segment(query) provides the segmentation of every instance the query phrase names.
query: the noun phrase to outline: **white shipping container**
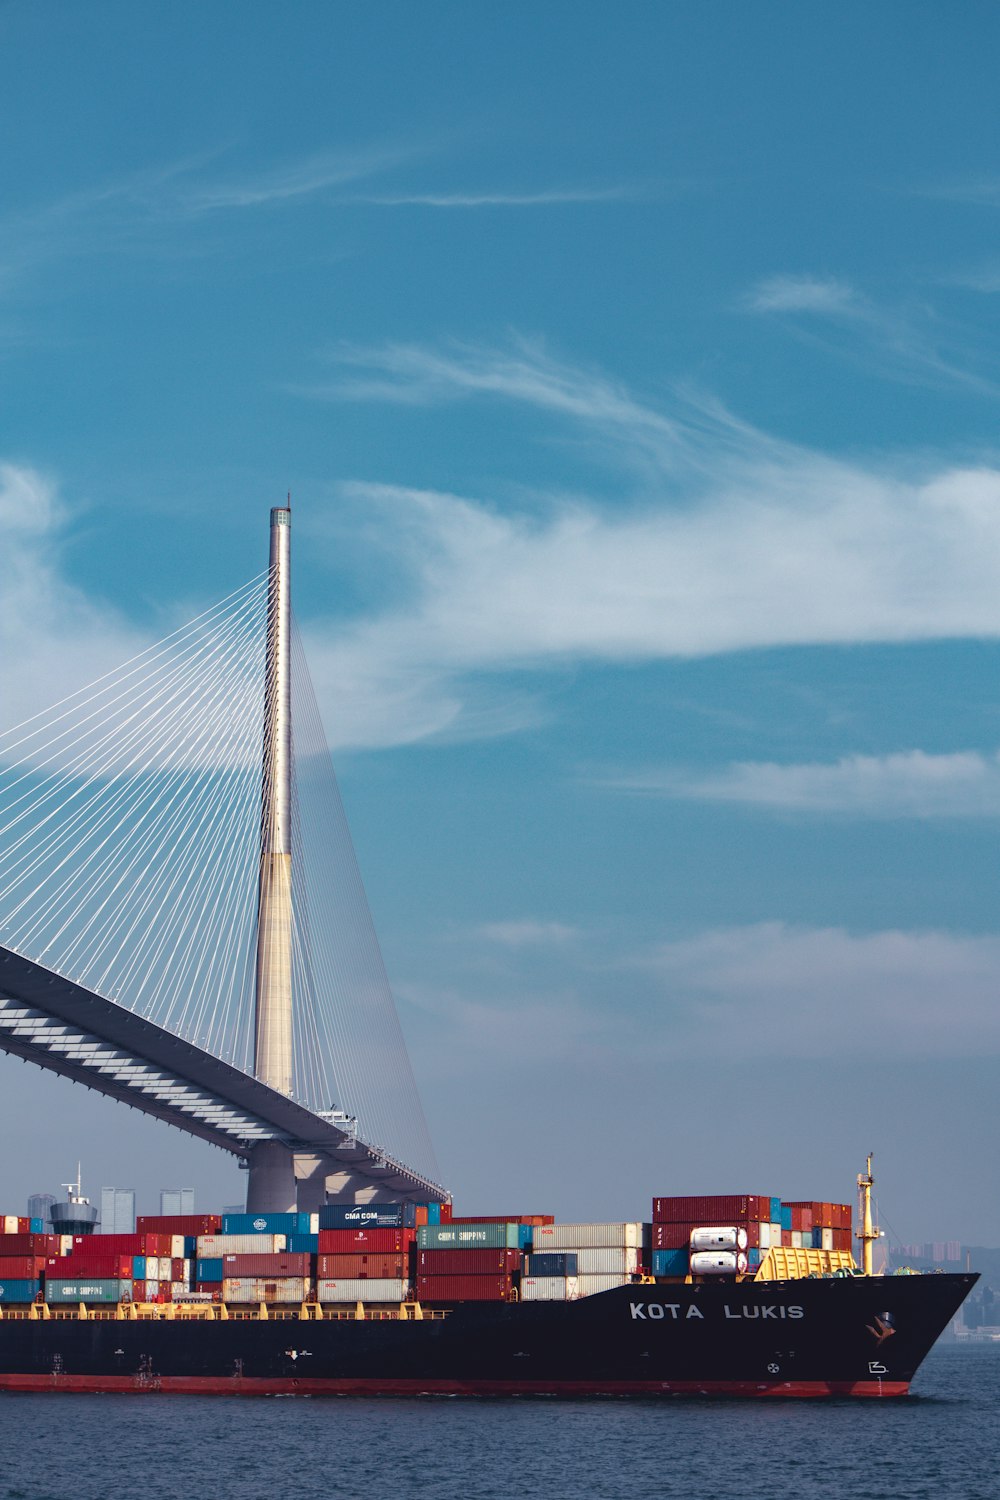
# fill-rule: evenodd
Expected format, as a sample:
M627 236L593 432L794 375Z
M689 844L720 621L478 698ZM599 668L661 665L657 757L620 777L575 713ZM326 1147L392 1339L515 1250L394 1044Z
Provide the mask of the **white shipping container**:
M770 1245L773 1247L780 1247L782 1243L782 1227L780 1222L772 1222L770 1226Z
M821 1233L821 1248L825 1251L833 1251L833 1230L830 1228L822 1228Z
M242 1235L202 1235L197 1237L197 1259L220 1258L229 1253L259 1254L280 1252L286 1250L286 1234L275 1234L271 1235L250 1233Z
M398 1303L408 1300L408 1283L403 1279L373 1279L320 1279L317 1284L318 1300L322 1303L353 1303L360 1301L367 1303Z
M599 1247L601 1248L582 1248L577 1251L577 1267L579 1275L602 1274L627 1275L638 1271L640 1267L640 1249L633 1248Z
M536 1252L542 1252L606 1247L625 1248L641 1248L643 1241L643 1226L641 1222L611 1223L560 1224L536 1226L533 1230L533 1247Z
M612 1273L608 1274L596 1274L578 1275L577 1280L578 1294L581 1298L608 1291L621 1286L630 1284L628 1276Z
M18 1234L18 1221L17 1216L4 1216L2 1219L2 1234Z
M300 1303L306 1300L309 1284L306 1279L299 1277L227 1278L222 1282L222 1300L227 1303Z
M771 1231L771 1224L768 1222L763 1222L758 1225L759 1233L759 1244L761 1249L764 1250L771 1248L772 1244Z
M558 1301L573 1300L579 1296L578 1277L530 1277L521 1277L521 1301L554 1300Z

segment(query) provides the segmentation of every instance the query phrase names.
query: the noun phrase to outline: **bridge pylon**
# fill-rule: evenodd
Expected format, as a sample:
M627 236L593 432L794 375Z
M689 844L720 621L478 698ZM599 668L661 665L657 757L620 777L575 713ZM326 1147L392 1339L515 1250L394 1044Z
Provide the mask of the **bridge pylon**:
M254 1073L261 1082L288 1096L293 1088L292 949L292 769L290 552L291 510L288 505L270 510L270 567L265 668L265 718L262 755L259 888L257 934ZM296 1208L295 1159L285 1147L273 1141L256 1146L248 1159L247 1212L284 1212Z

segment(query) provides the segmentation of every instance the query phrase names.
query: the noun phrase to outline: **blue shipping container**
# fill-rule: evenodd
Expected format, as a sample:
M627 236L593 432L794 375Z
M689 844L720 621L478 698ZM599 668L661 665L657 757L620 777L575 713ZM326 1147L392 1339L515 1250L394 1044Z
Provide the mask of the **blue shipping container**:
M220 1282L224 1279L223 1266L223 1257L215 1258L199 1259L196 1263L196 1282Z
M780 1198L773 1196L770 1200L770 1223L776 1223L780 1222L781 1207L782 1207Z
M440 1225L441 1221L441 1205L437 1203L427 1205L428 1219L428 1224L433 1225Z
M812 1248L822 1249L822 1228L814 1228L811 1232L811 1238Z
M383 1203L373 1202L368 1204L328 1205L319 1210L319 1229L414 1227L416 1222L415 1205L411 1203Z
M37 1280L25 1280L17 1279L0 1282L0 1302L9 1303L31 1303L41 1290L41 1282Z
M34 1217L30 1219L30 1228L29 1232L33 1234L45 1233L45 1228L44 1219Z
M189 1259L195 1259L197 1252L197 1236L184 1236L184 1258Z
M792 1228L792 1211L791 1207L782 1205L780 1212L780 1223L783 1231L791 1232Z
M132 1257L132 1277L136 1280L145 1280L147 1275L146 1266L146 1257L143 1255L137 1255Z
M248 1214L223 1214L221 1233L225 1235L264 1234L288 1234L296 1232L308 1233L311 1229L310 1213L268 1213Z
M318 1250L318 1234L295 1233L288 1236L287 1250L291 1253L301 1253L316 1254Z
M652 1251L652 1275L657 1276L685 1276L688 1272L688 1250L684 1248L673 1248L671 1249L656 1249Z
M748 1264L750 1269L758 1269L761 1264L763 1257L767 1252L759 1248L751 1248L748 1252Z
M532 1253L528 1258L528 1275L535 1277L553 1277L576 1276L578 1272L578 1259L577 1252L546 1252Z

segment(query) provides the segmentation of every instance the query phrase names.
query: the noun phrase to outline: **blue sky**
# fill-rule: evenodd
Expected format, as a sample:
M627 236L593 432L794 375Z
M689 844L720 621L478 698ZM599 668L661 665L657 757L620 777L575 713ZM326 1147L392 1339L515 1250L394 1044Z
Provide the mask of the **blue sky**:
M1000 833L1000 481L996 437L1000 403L1000 158L993 64L1000 25L994 6L732 4L291 5L42 4L0 5L0 458L5 557L0 681L7 724L56 699L261 570L268 507L293 491L297 605L365 879L445 1177L467 1207L641 1216L653 1192L733 1189L841 1198L873 1146L887 1220L904 1241L943 1236L997 1244L995 1081L1000 1042L997 840ZM8 1198L57 1180L81 1148L105 1180L196 1182L203 1200L236 1199L240 1183L215 1156L96 1100L2 1060L12 1110L43 1119L6 1177Z

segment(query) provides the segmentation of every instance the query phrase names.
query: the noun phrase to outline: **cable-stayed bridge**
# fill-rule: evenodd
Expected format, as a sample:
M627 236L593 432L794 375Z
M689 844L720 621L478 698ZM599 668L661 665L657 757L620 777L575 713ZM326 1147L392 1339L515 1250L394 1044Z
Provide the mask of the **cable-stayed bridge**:
M272 510L270 566L258 578L116 670L0 737L0 1047L151 1114L240 1157L249 1166L249 1209L312 1208L333 1198L445 1199L348 831L309 675L290 609L290 508Z

